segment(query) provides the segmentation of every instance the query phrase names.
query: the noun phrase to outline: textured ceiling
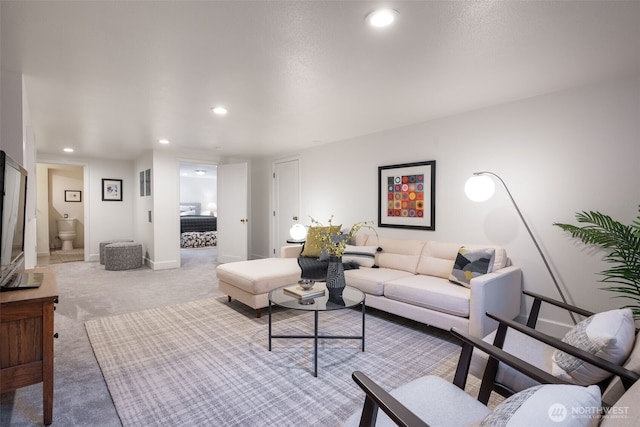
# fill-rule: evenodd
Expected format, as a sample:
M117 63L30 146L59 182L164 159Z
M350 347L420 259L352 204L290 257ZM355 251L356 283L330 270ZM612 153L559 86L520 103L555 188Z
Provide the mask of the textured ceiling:
M453 2L279 1L71 2L1 1L1 69L25 74L26 96L39 153L59 153L64 146L72 146L81 157L134 158L149 149L215 151L221 156L258 156L296 150L616 77L640 72L640 2L473 2ZM377 31L365 25L365 15L384 2L400 12L396 26ZM210 107L221 104L230 110L226 117L211 116ZM172 141L168 147L156 144L161 137Z

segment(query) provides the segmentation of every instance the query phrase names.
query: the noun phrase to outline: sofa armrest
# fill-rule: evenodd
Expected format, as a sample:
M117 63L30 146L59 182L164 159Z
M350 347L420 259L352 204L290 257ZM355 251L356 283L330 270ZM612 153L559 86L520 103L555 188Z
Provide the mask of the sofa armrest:
M469 334L476 337L483 338L497 328L498 322L486 316L485 312L491 312L503 318L512 319L520 314L522 285L522 273L520 268L512 266L503 268L495 272L473 278L470 282Z
M303 245L296 244L298 245L289 245L281 247L280 252L280 257L283 258L297 258L300 254L302 251Z

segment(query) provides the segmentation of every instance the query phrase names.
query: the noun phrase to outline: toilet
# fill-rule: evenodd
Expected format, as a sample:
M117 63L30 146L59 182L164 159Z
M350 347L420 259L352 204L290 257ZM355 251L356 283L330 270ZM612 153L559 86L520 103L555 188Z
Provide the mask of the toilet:
M76 236L76 224L77 220L74 218L62 218L57 220L58 236L63 243L62 250L73 250L73 241Z

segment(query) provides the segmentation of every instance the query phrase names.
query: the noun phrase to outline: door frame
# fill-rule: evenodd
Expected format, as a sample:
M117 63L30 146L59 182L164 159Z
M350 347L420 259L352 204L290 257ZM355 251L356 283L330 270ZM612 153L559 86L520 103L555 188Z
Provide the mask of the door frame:
M277 167L280 164L293 161L297 161L298 165L298 214L300 219L302 187L300 177L300 156L293 156L275 160L272 162L271 175L271 193L269 210L270 220L269 257L278 257L279 255L278 248L276 247L277 237L276 232L278 219L280 214L275 212L276 200L276 196L278 193L276 190L276 182L275 175Z

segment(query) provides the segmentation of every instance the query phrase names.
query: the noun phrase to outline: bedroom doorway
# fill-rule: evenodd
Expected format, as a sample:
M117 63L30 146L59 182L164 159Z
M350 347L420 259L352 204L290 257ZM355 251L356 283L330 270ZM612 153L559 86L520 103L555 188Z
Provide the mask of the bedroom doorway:
M218 199L217 192L217 165L211 164L180 162L180 203L179 207L180 223L180 240L181 254L184 254L186 250L200 250L208 256L217 258L217 251L205 250L215 248L217 244L217 203ZM184 256L181 255L181 265L185 262Z

